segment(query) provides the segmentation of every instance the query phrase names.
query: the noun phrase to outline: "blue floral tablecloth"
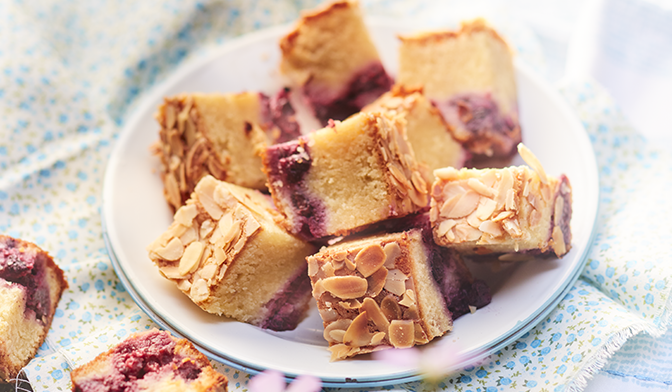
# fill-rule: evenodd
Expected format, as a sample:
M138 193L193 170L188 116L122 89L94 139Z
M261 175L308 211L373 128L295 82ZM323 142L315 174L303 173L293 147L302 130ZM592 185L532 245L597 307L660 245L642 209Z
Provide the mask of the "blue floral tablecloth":
M147 89L163 80L182 62L201 55L241 34L296 19L300 9L313 7L317 1L215 1L185 2L177 0L151 1L55 1L27 2L13 0L0 2L0 232L34 242L50 252L66 274L71 288L64 293L45 344L25 371L35 391L69 390L69 370L88 361L133 332L153 327L152 321L136 306L114 273L103 241L100 215L102 183L106 162L124 124ZM666 201L672 192L672 158L649 144L629 126L607 95L594 83L579 81L560 86L560 90L582 121L593 143L600 174L600 204L596 237L589 252L586 270L554 311L547 318L516 342L478 364L451 375L437 386L440 390L473 391L548 391L581 390L587 382L630 337L643 333L658 337L666 332L670 320L672 272L669 241L672 237L672 203ZM441 25L441 19L428 2L362 1L368 12L426 20L428 25ZM514 24L502 24L503 31L528 63L540 67L544 64L534 40ZM218 364L214 365L230 379L230 391L246 391L249 374ZM376 390L432 390L437 387L419 382L380 388ZM621 363L607 369L617 372L628 366ZM643 362L636 364L645 372L655 372Z

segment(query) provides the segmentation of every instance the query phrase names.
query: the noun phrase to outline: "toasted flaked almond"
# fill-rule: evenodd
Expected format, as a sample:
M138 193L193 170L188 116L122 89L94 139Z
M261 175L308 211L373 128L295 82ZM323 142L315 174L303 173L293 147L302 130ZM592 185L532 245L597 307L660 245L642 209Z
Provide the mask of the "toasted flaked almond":
M511 217L514 216L514 212L512 211L506 211L499 213L497 216L491 219L494 222L498 222Z
M246 237L250 237L251 236L259 230L261 229L261 225L258 220L251 215L248 214L248 218L245 220L244 231Z
M247 242L247 238L243 235L241 235L236 242L233 247L232 252L235 255L239 253Z
M182 140L180 135L178 131L174 129L170 129L172 130L168 130L167 135L168 144L170 147L172 153L181 158L184 154L184 148Z
M335 321L324 327L324 331L323 335L325 339L329 342L334 343L343 343L343 336L341 335L339 340L336 339L330 334L334 331L343 331L343 335L352 322L350 319L341 319Z
M350 347L345 345L346 344L337 344L329 347L328 349L331 353L331 356L330 361L334 361L339 359L343 359L347 358L348 354L350 351Z
M383 266L386 260L386 255L384 249L378 244L371 244L358 252L354 260L357 271L361 273L365 278L370 276Z
M457 203L461 198L463 194L458 194L451 197L444 202L441 206L439 215L444 218L448 218L449 214Z
M361 310L366 312L371 320L375 324L379 331L383 331L384 332L388 331L389 325L389 321L382 311L377 303L371 298L366 297L363 302Z
M346 299L352 299L362 297L367 291L368 284L366 279L356 276L335 276L326 278L321 281L325 290L329 291L330 293L339 298Z
M332 263L324 263L320 269L322 270L325 277L330 277L335 276L335 269Z
M405 281L407 277L402 273L398 270L390 270L387 275L385 284L384 289L396 295L401 296L405 291Z
M523 234L518 222L516 219L506 219L502 221L502 226L503 228L511 237L518 238L522 237Z
M428 193L428 186L426 182L422 177L422 176L419 171L414 171L412 174L411 181L413 185L417 191L424 195Z
M163 124L166 129L171 129L175 126L176 122L176 107L171 104L167 102L163 105L164 117L164 124Z
M307 260L308 270L308 275L311 277L315 276L319 269L318 263L317 259L313 256L309 256L306 260Z
M366 311L362 311L352 322L348 328L343 338L344 343L350 346L365 346L370 344L372 336L368 329L368 315Z
M563 215L564 203L564 199L561 197L557 197L555 202L554 209L554 213L553 222L556 227L560 225L562 223Z
M194 241L196 241L199 239L197 230L193 227L190 227L186 230L185 230L183 234L179 237L181 241L185 246L188 245Z
M560 257L567 253L567 248L565 242L563 233L559 226L554 226L552 233L552 247L556 256Z
M540 188L541 193L544 201L549 202L551 199L551 191L550 186L543 186L543 184Z
M181 274L180 275L178 266L172 265L167 265L159 268L160 271L166 278L180 280L184 278L183 274Z
M367 279L368 288L366 294L368 296L375 297L381 292L385 285L388 272L387 268L381 266L374 274L370 275Z
M440 237L444 237L457 223L457 220L450 219L446 219L440 223L436 230L436 234Z
M188 227L192 226L193 219L197 216L198 212L197 208L195 204L188 204L179 208L174 215L174 221L180 223L180 224Z
M414 323L414 339L416 344L425 344L429 342L427 335L420 324L418 323Z
M165 189L166 197L168 201L175 209L179 208L182 204L182 200L178 182L176 178L173 173L166 173L164 180Z
M222 217L223 211L221 207L214 201L213 196L214 191L217 185L217 181L211 176L207 176L200 180L195 189L195 193L199 201L203 206L206 211L213 219L218 220Z
M356 310L361 308L362 304L362 303L355 299L351 299L353 300L341 301L340 300L339 304L343 309L352 310Z
M436 200L432 198L430 201L430 213L429 211L430 222L434 223L438 220L439 214L439 210L437 206Z
M448 183L443 187L441 196L444 200L448 200L452 198L457 195L461 195L467 192L468 189L465 189L460 183L456 182ZM455 199L458 200L460 199Z
M356 264L348 257L347 256L344 260L345 266L346 266L348 270L353 271L356 269Z
M344 250L343 250L336 253L332 255L333 260L338 261L342 261L346 259L348 255L348 252Z
M387 269L394 269L396 260L401 254L401 248L397 242L390 242L383 247L386 257L384 265Z
M334 309L332 307L329 307L325 308L317 309L324 323L329 323L334 321L338 319L338 312Z
M165 247L158 248L152 251L157 254L163 259L171 261L180 259L184 251L184 246L179 238L173 238L167 243Z
M540 181L544 184L548 184L548 179L544 169L540 162L534 154L525 146L520 142L517 147L520 155L523 160L538 174Z
M462 195L453 206L451 210L445 214L441 214L446 218L457 218L464 217L472 213L477 207L481 196L477 193L472 191L468 191Z
M525 182L525 184L523 190L523 194L522 192L523 197L527 197L530 195L530 191L532 187L531 183L532 183L531 179L528 178Z
M399 301L399 304L404 306L409 307L415 304L416 303L415 294L412 290L407 289L404 294L402 298L403 299Z
M517 210L515 192L513 189L509 189L507 192L505 205L507 210Z
M178 289L186 293L187 293L190 291L192 284L188 279L184 279L179 281L178 280L177 285Z
M373 334L373 336L371 338L371 345L378 345L382 342L386 335L386 332L380 332Z
M204 279L199 279L194 281L190 289L190 296L194 302L198 303L203 301L208 298L209 294L209 289L207 283Z
M499 237L503 235L503 232L500 225L499 224L492 221L485 221L481 223L481 224L478 228L481 232L486 233L492 236L493 237Z
M217 266L214 262L214 259L213 262L207 263L203 266L203 267L199 272L201 277L207 280L210 280L214 278L216 274L217 270Z
M491 198L495 196L495 191L491 188L487 186L482 182L478 179L474 178L467 179L467 185L473 190L481 195L486 197Z
M193 242L187 246L180 260L179 266L179 270L180 274L185 275L194 272L199 265L202 254L203 254L204 246L201 242Z
M494 199L497 203L497 209L501 209L505 205L506 201L507 193L513 187L514 183L514 177L511 168L505 168L500 171L501 177L497 186L497 194Z
M474 210L471 214L467 216L467 223L474 228L478 229L482 221L477 215L477 210Z
M387 166L390 172L394 178L396 180L400 183L403 188L408 189L412 188L411 184L404 173L404 170L395 162L390 162Z
M393 320L390 324L388 333L390 342L395 348L409 348L413 346L415 341L415 331L414 322L410 320Z
M437 179L447 181L458 179L459 175L459 171L456 169L452 167L445 167L447 168L442 168L434 170L434 175Z
M406 308L402 308L403 314L402 318L408 320L416 320L420 319L419 312L417 305L418 304L412 304Z
M203 221L200 227L199 232L200 238L206 239L204 238L206 238L211 234L215 227L215 225L212 220L208 219L204 221Z
M401 309L396 299L392 295L388 295L381 301L380 308L381 310L388 320L391 321L396 319L400 319L402 315Z
M330 337L330 341L337 342L343 342L343 339L345 335L346 331L341 329L334 329L329 332L328 336Z
M429 200L427 196L427 192L421 192L415 188L409 188L408 190L408 194L411 199L411 200L416 206L423 207L427 206Z
M465 242L476 241L482 236L482 232L480 230L476 229L471 226L467 224L457 224L454 229L456 241L454 242L458 243Z
M540 206L539 199L533 194L529 194L527 197L527 199L529 203L534 209L538 210Z
M313 285L313 287L312 294L315 299L319 301L322 295L326 290L323 284L323 280L317 280Z

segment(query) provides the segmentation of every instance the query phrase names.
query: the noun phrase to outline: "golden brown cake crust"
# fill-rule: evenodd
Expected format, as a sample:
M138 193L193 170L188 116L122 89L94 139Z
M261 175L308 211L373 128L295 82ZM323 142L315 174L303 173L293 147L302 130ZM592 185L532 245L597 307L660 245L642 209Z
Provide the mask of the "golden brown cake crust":
M32 252L42 255L45 261L46 277L49 286L50 306L49 314L45 315L41 321L43 325L41 331L40 336L28 350L30 354L22 363L11 363L9 352L10 348L4 342L0 342L0 386L3 382L7 382L18 374L22 368L28 364L44 341L51 325L57 306L64 290L68 288L68 284L63 271L59 267L48 253L33 243L24 240L14 239L6 235L0 235L0 242L4 242L10 239L17 241L24 252Z
M460 30L454 31L443 30L439 31L426 32L410 35L399 35L398 37L401 41L421 45L431 45L444 40L457 38L462 35L469 35L480 32L484 32L489 34L494 38L498 40L506 46L511 51L510 45L497 32L489 26L485 20L481 18L478 18L471 21L462 21Z

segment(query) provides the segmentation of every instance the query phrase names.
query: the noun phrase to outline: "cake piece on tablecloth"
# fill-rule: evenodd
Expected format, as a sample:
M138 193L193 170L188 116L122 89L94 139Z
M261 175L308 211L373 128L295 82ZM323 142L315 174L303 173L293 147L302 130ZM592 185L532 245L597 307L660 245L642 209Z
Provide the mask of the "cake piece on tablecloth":
M164 233L148 247L149 256L164 277L172 281L197 305L207 312L232 318L264 328L278 331L294 329L303 317L310 300L310 284L306 272L305 257L315 252L315 247L291 235L274 222L281 218L274 209L270 197L259 192L216 180L211 176L206 176L198 184L190 200L175 213L174 221Z
M47 335L59 301L63 292L68 286L62 271L48 254L32 243L0 234L0 384L16 377L20 371L35 355Z
M383 67L378 53L365 26L357 1L345 0L331 2L315 10L303 13L294 30L281 39L280 46L282 51L281 72L287 76L293 84L300 87L305 98L322 124L327 126L328 120L343 120L374 100L392 87L392 80Z
M477 157L508 158L514 154L516 146L522 140L518 116L517 91L511 52L504 40L481 19L463 23L459 31L428 32L400 37L401 43L399 51L400 69L397 83L407 87L422 87L425 94L443 114L444 118L453 128L453 136Z
M214 370L207 358L201 353L187 339L177 339L165 331L153 330L133 334L129 337L106 352L101 354L90 362L73 370L71 376L74 392L162 391L227 392L227 377Z
M433 240L427 214L414 217L415 222L411 225L403 224L404 231L369 235L359 238L349 239L331 246L322 248L318 254L308 257L308 273L311 279L313 291L324 326L324 337L329 343L333 361L388 348L406 348L426 343L452 329L453 319L488 304L491 299L490 291L483 281L475 280L457 252L436 245Z
M436 243L454 249L463 254L476 255L494 255L505 261L513 261L551 253L561 257L569 251L571 246L570 222L572 213L572 190L568 179L564 174L557 178L547 175L537 158L521 143L518 148L522 157L529 166L508 167L501 169L465 169L457 170L453 168L439 169L434 172L437 178L432 187L430 216Z
M312 240L325 237L346 235L358 231L385 219L404 216L428 207L428 186L405 135L405 121L401 117L378 113L359 113L342 122L333 122L330 126L301 137L294 141L268 147L263 155L263 165L268 177L268 184L276 205L285 217L283 223L288 231L305 239Z
M159 141L154 147L157 155L161 158L165 197L173 211L180 207L190 196L199 180L206 175L211 175L220 180L255 189L265 190L265 176L261 169L260 151L267 145L293 139L300 135L298 123L294 120L294 111L289 102L287 89L272 98L257 92L246 92L235 94L184 94L164 99L164 103L159 108L156 118L161 127Z

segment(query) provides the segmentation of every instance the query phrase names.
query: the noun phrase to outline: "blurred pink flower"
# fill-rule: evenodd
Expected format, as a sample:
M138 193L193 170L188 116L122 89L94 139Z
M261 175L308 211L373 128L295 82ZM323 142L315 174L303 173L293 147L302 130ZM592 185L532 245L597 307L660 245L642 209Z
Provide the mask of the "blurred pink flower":
M248 384L249 392L319 392L321 389L321 380L313 376L303 375L296 378L288 387L283 374L277 371L271 370L267 370L251 378Z

